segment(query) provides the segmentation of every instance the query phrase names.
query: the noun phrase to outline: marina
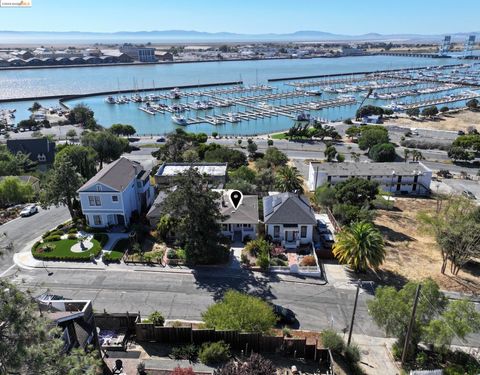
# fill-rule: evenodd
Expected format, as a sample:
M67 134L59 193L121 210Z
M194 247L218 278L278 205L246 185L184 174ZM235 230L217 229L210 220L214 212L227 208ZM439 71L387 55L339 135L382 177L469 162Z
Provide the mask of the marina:
M256 67L247 74L242 73L223 82L201 83L188 82L182 86L182 76L169 77L171 85L159 87L159 76L150 76L143 81L140 77L133 79L133 89L127 89L121 79L116 79L115 88L90 95L81 93L86 87L80 86L75 96L66 96L59 101L67 110L78 104L86 104L94 111L97 121L106 127L114 123L132 124L140 135L165 134L180 126L194 132L216 133L228 135L244 135L269 133L288 129L299 119L308 118L312 121L340 121L353 116L361 103L375 105L400 111L432 105L448 104L451 108L464 106L467 100L478 96L477 91L479 65L474 62L467 64L461 63L447 64L441 59L429 59L430 66L414 66L418 61L400 57L373 56L369 57L342 58L335 61L348 63L349 69L342 65L330 74L314 75L312 69L319 71L325 62L321 59L291 62L296 70L306 74L304 80L295 73L291 78L285 77L285 61L267 62L237 62L241 72L247 66ZM0 104L0 109L16 109L16 123L32 114L27 110L32 101L7 101ZM396 60L397 66L379 71L378 66L389 67L389 65L377 65L384 59ZM58 106L58 99L39 100L44 107ZM194 64L200 67L221 67L228 63ZM277 77L274 70L268 73L260 67L277 64ZM361 69L369 58L372 63L372 72ZM145 88L145 82L155 82L152 88ZM398 62L403 59L403 66Z

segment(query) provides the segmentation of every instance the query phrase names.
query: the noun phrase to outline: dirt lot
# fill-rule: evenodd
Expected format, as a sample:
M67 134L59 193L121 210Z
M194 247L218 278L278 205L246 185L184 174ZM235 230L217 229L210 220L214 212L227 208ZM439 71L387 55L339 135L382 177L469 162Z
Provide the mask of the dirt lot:
M437 201L433 199L397 198L395 204L395 209L390 211L378 210L375 222L384 235L387 249L387 258L379 274L390 282L401 284L409 280L421 280L431 276L444 290L459 291L471 293L480 293L480 263L469 264L468 268L461 270L457 276L450 275L449 271L443 276L440 271L442 261L440 251L433 237L419 231L419 224L416 218L418 212L425 210L435 210Z
M407 117L399 117L398 119L386 120L384 125L398 125L407 126L413 128L424 128L440 130L447 130L456 131L461 130L466 131L467 128L472 126L480 131L480 111L473 112L469 110L461 110L457 113L451 114L439 115L435 120L423 119L411 119Z

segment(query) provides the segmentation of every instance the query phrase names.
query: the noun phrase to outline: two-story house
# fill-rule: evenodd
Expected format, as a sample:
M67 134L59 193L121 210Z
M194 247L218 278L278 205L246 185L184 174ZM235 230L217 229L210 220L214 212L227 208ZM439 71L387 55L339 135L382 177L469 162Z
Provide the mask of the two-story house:
M140 214L148 209L151 205L154 199L154 190L150 183L149 172L144 170L141 165L137 162L121 157L121 158L107 165L78 190L82 211L85 216L89 226L102 228L105 227L119 225L128 226L134 213Z
M265 229L266 234L270 236L273 240L281 243L284 248L296 248L301 245L308 244L312 242L314 228L317 223L315 216L307 197L293 193L270 193L271 195L263 198L263 206Z

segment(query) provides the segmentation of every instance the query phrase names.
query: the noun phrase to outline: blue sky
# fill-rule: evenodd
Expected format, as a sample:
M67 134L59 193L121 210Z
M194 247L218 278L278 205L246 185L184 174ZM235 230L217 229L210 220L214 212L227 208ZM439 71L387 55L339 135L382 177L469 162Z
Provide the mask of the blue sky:
M476 0L287 0L75 0L32 0L33 6L29 8L14 9L0 8L0 30L67 31L97 31L102 32L179 29L213 32L222 31L241 33L286 33L302 30L315 30L352 35L372 32L385 33L410 33L435 34L478 31L480 27L479 17L480 11L480 1Z

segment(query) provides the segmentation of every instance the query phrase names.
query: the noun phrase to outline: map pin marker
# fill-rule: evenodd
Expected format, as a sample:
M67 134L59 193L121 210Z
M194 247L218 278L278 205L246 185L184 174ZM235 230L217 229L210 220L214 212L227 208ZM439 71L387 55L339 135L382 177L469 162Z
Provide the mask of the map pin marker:
M233 190L230 194L230 200L234 208L237 209L243 199L243 193L237 190Z

